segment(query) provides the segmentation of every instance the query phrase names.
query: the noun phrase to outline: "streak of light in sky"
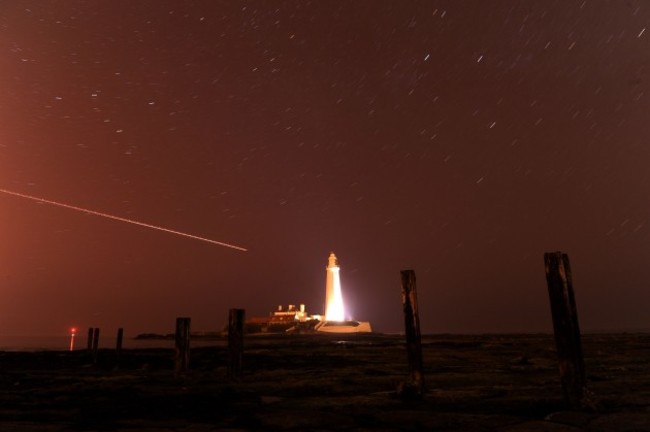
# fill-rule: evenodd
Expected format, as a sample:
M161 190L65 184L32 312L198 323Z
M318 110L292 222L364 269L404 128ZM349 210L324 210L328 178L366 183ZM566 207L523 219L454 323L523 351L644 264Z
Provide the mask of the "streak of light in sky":
M32 200L38 202L61 207L102 217L128 223L174 234L206 242L217 245L242 251L247 251L247 249L239 246L202 237L174 230L167 228L125 218L72 205L33 196L0 188L0 192L7 194Z

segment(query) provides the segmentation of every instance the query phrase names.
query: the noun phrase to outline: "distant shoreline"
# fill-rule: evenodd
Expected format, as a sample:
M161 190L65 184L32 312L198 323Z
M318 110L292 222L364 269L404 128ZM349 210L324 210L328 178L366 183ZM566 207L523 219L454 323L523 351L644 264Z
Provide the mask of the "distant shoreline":
M65 351L69 351L70 335L40 336L22 336L0 335L0 352ZM149 332L130 337L124 337L123 344L123 349L173 348L174 340L174 335L169 333L157 333ZM423 341L439 338L466 338L480 336L508 337L513 336L530 336L553 337L553 332L545 332L497 333L428 333L422 335ZM226 342L226 334L218 332L198 332L192 334L193 346L197 347L209 344L222 344ZM583 331L582 335L586 337L591 336L641 335L650 334L650 330L644 329L634 330L590 331ZM301 335L290 335L282 333L255 333L244 335L248 339L285 338L295 337ZM114 349L116 345L116 339L114 335L101 335L99 349ZM74 351L84 350L87 348L85 336L76 335ZM397 332L393 333L372 333L376 336L397 337L403 337L403 333Z

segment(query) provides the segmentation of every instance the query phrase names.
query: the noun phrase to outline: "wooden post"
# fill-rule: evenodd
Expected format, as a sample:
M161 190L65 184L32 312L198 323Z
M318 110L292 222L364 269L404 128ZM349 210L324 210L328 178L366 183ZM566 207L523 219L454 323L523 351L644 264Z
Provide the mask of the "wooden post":
M415 395L421 395L424 390L424 383L421 340L415 273L413 270L401 270L401 289L405 327L406 344L409 369L409 382L406 384L407 388L402 388L403 396L408 387L410 393L415 391Z
M120 356L121 356L123 340L123 328L118 328L117 332L116 347L116 354L117 360L119 363Z
M94 328L93 330L92 343L92 352L93 362L97 364L98 352L98 345L100 329L98 328Z
M90 352L92 349L93 344L93 340L94 328L89 328L88 330L87 349Z
M190 352L190 318L186 317L180 317L176 319L175 348L175 373L177 374L185 372L189 370Z
M551 308L555 339L557 350L562 387L567 405L573 409L585 407L585 395L587 397L585 372L576 304L572 285L571 272L568 255L561 252L554 252L544 254L546 276Z
M243 347L243 338L245 314L245 309L229 309L228 341L229 359L228 370L228 377L235 380L240 378L242 373Z

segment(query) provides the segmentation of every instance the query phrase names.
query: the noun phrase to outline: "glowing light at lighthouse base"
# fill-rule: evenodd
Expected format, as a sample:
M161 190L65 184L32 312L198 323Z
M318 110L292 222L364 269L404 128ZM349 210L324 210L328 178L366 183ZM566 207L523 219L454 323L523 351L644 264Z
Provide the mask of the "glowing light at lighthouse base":
M313 329L318 333L332 333L336 334L351 333L371 333L372 329L368 321L346 320L340 278L339 273L340 269L336 255L332 252L329 256L326 271L326 291L325 314L323 321L319 315L318 322Z
M331 253L328 260L326 286L326 304L325 319L328 321L345 321L345 313L341 287L339 272L340 269L335 254Z
M337 267L328 270L327 285L328 289L327 303L325 316L327 321L343 321L345 318L345 314L341 288L339 273L339 268Z

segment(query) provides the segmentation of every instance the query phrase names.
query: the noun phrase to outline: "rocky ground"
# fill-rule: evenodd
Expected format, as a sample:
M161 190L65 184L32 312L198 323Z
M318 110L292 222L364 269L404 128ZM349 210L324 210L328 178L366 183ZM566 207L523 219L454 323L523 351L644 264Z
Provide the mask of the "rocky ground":
M190 432L232 430L251 431L289 430L294 431L422 431L650 431L650 335L643 334L583 335L586 368L590 388L596 403L595 410L571 411L564 409L553 339L550 335L427 336L423 338L426 390L423 399L398 398L395 390L407 375L406 353L401 336L376 335L339 337L309 335L247 337L245 342L244 373L239 381L227 380L227 352L224 345L192 349L190 372L175 376L172 349L126 350L118 360L112 350L100 351L96 365L87 352L0 352L0 431L169 431Z

